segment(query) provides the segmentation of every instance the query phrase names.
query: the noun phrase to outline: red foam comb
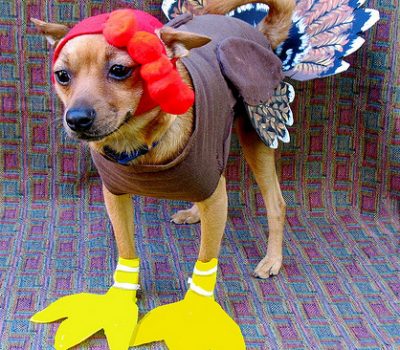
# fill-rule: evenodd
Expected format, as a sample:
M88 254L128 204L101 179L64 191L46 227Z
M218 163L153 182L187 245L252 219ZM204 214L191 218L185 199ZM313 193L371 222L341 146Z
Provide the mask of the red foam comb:
M104 25L103 34L107 41L114 46L121 48L126 47L128 42L135 33L137 29L137 26L135 13L133 10L125 9L120 9L122 10L117 10L111 13L107 21Z

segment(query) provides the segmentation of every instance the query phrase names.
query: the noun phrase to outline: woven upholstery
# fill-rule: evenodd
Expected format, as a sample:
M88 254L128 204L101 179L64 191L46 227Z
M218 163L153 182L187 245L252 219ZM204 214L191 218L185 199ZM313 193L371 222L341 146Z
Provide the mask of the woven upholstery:
M337 77L305 83L294 83L297 94L294 104L295 124L290 130L292 142L282 148L279 164L283 192L288 204L288 217L285 232L284 266L279 276L265 281L250 278L251 271L266 252L266 213L259 193L235 140L227 170L230 206L228 223L222 249L217 297L221 304L240 324L249 349L398 349L400 345L400 223L400 48L400 8L396 1L372 1L367 5L380 11L382 19L368 34L363 49L349 57L351 69ZM111 284L116 260L116 248L102 200L101 185L86 148L66 138L61 121L62 109L51 88L50 65L47 44L28 21L31 16L70 25L82 18L120 7L133 6L131 1L6 1L0 1L0 205L0 349L51 349L55 326L29 324L29 316L61 296L84 291L104 293ZM137 238L137 247L142 260L142 296L138 303L141 315L158 305L180 300L186 289L186 279L191 273L199 245L200 226L175 226L169 222L170 215L189 204L135 197ZM161 18L160 1L138 1L134 5ZM80 348L86 349L107 349L105 338L98 334ZM164 349L164 345L151 345L148 349Z

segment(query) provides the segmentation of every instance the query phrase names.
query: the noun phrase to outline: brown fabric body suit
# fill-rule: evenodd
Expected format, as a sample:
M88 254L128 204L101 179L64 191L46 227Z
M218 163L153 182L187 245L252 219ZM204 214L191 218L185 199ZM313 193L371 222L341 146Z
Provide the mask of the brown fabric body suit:
M274 89L281 79L280 61L271 51L268 41L258 30L239 20L228 17L211 15L200 16L182 15L166 24L179 30L198 33L211 37L212 41L203 47L191 50L189 57L181 59L191 77L195 92L195 124L193 132L185 148L177 158L167 164L159 165L122 165L109 160L99 153L92 151L92 157L104 184L111 193L118 195L127 193L168 199L174 199L198 202L206 199L213 193L226 166L229 153L232 125L238 104L243 98L247 103L254 104L268 100Z

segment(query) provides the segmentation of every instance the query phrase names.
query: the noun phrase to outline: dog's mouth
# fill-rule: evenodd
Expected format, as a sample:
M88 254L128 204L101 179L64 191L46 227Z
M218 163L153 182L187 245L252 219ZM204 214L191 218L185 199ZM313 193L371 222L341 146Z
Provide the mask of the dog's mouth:
M128 111L123 121L119 126L112 130L103 134L92 134L87 132L83 132L77 133L79 132L73 132L73 137L80 140L88 142L100 141L116 132L124 125L130 120L133 115L131 111Z

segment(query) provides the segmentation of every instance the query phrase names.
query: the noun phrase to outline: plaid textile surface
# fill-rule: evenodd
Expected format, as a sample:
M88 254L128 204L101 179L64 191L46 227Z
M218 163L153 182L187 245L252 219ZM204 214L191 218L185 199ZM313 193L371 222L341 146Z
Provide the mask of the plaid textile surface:
M400 8L397 0L372 0L367 5L380 11L382 20L367 33L366 44L348 59L352 68L337 77L304 83L294 83L297 94L294 104L295 124L290 130L292 142L282 148L279 163L284 194L288 204L287 224L285 230L284 266L279 276L266 281L253 279L250 273L266 252L267 219L262 200L235 139L227 171L230 204L229 217L221 255L217 299L241 326L249 349L400 349L400 227L399 223L400 197ZM0 4L0 201L0 349L51 349L56 325L34 325L28 321L31 315L63 295L81 292L104 293L111 284L116 260L116 248L102 200L101 185L86 148L66 137L61 124L62 109L51 87L48 45L29 22L31 16L70 25L85 17L120 7L136 7L161 17L160 1L88 1L2 0ZM187 288L186 279L191 273L199 245L199 225L175 226L169 222L170 215L189 204L135 197L137 238L137 247L142 260L142 294L139 305L141 315L158 305L180 300ZM107 348L105 338L100 333L77 348L98 350ZM147 349L164 349L163 344L154 344Z

